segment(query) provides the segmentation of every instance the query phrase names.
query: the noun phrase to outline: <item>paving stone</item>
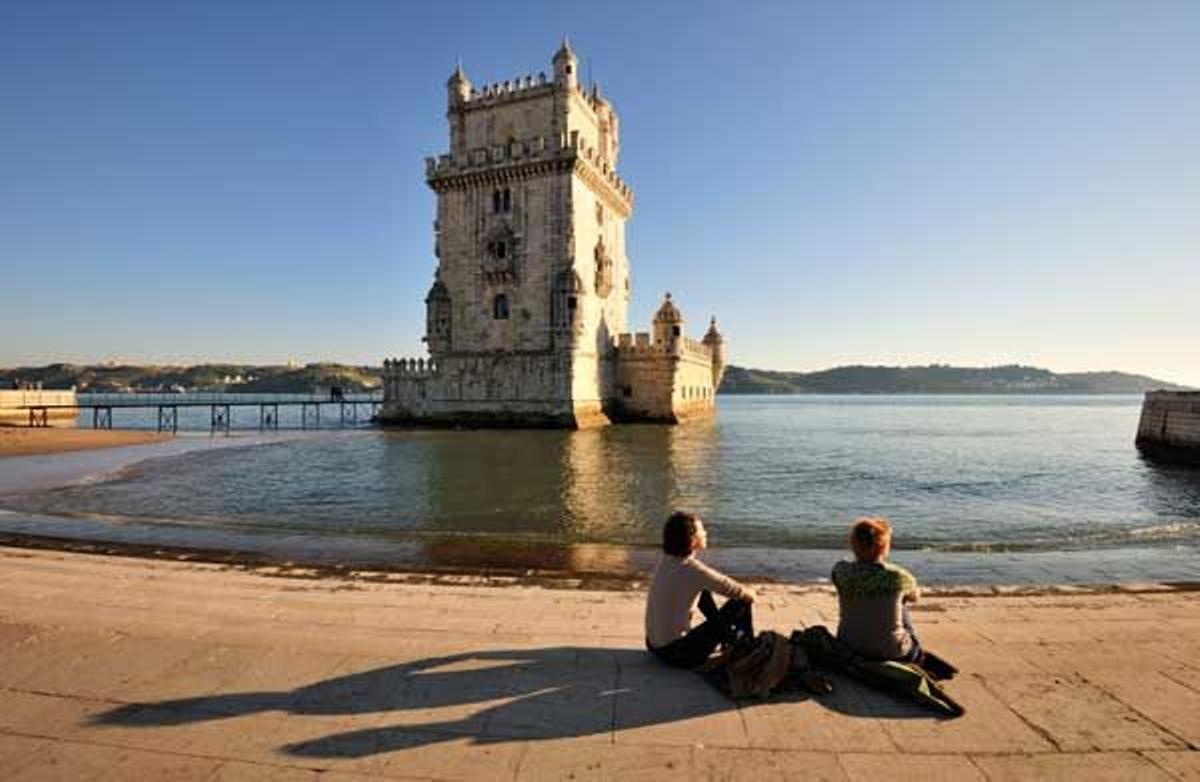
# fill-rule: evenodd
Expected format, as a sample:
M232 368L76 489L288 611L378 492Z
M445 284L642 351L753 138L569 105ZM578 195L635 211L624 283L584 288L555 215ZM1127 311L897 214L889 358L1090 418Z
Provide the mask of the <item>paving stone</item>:
M1077 676L1011 676L988 680L987 685L1000 699L1032 725L1045 732L1053 743L1063 751L1162 749L1184 748L1179 740L1150 722L1101 689Z
M124 761L133 757L144 757L136 750L84 743L59 741L51 743L32 758L5 773L5 782L61 782L65 780L95 780L104 778L121 765Z
M1141 753L1174 779L1183 782L1200 782L1200 752L1194 750L1182 752L1147 752Z
M319 782L327 782L331 777L309 769L285 766L234 761L222 762L208 782Z
M1111 670L1088 673L1086 678L1113 696L1193 747L1200 747L1200 693L1193 690L1157 671L1144 671L1132 666L1123 670Z
M5 734L0 733L0 776L3 776L3 771L18 768L21 764L50 743L47 739Z
M897 748L878 718L880 712L914 714L911 708L887 695L871 692L861 685L842 677L834 677L834 692L817 697L794 695L743 705L741 712L748 738L747 746L763 749L829 751L849 747L872 752L893 751ZM927 713L920 713L919 718L929 719Z
M894 782L987 782L983 773L966 756L949 754L939 755L885 753L863 754L845 753L837 757L851 782L874 782L885 779Z
M967 709L965 716L953 719L938 718L923 711L907 719L880 719L881 724L896 744L906 752L923 753L956 753L979 752L999 753L1052 751L1054 747L985 687L980 678L970 675L961 675L943 686Z
M1054 753L1031 755L972 756L972 760L986 775L991 782L1024 782L1035 779L1088 782L1168 782L1172 778L1148 760L1132 752L1082 754Z
M746 727L736 705L691 672L676 670L648 661L642 666L622 669L616 688L614 719L616 743L656 743L675 746L707 746L746 747L749 740Z

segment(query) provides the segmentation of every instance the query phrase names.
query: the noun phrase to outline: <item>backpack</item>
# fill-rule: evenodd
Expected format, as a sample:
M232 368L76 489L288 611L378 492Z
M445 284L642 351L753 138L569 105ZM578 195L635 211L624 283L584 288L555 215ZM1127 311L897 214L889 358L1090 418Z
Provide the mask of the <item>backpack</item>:
M781 684L788 674L792 653L788 639L774 631L763 631L756 637L734 647L729 655L715 672L715 684L732 699L763 698Z

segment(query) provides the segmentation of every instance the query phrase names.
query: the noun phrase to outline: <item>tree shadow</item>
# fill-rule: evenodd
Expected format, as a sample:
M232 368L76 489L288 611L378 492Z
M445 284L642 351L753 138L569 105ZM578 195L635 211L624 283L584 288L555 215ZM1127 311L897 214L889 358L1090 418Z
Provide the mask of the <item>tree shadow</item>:
M91 724L142 727L174 726L270 712L301 716L394 714L397 723L342 732L283 746L285 754L310 758L361 757L469 737L477 744L610 735L615 731L658 725L738 710L738 706L691 672L668 668L642 650L575 647L550 647L472 652L423 659L327 679L288 691L239 692L122 706L92 717ZM930 717L879 693L864 694L865 688L840 677L834 692L816 699L825 707L853 716ZM766 705L807 699L794 693L762 702ZM449 720L430 711L460 706Z

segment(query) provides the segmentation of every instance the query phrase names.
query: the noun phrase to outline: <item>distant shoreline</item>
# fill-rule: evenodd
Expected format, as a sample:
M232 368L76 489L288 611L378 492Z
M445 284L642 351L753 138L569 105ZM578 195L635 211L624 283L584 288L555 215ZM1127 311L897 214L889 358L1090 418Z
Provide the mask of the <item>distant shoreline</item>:
M756 369L729 365L717 394L997 394L1132 394L1153 390L1189 390L1186 386L1142 375L1116 371L1058 373L1042 368L1019 365L964 367L935 364L923 366L878 366L850 365L810 372ZM75 388L81 393L125 393L135 389L145 393L246 393L329 394L334 387L348 394L377 393L382 389L381 367L315 363L300 367L242 364L209 364L188 366L130 365L124 366L53 364L41 367L0 368L0 388L16 383L35 383L49 389Z

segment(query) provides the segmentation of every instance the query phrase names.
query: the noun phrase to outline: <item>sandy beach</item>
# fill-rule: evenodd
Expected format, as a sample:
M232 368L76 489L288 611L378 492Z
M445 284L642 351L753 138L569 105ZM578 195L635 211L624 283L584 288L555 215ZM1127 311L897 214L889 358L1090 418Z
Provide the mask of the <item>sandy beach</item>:
M662 668L642 650L642 586L609 591L509 578L362 573L320 577L302 568L242 567L0 547L0 775L7 780L48 779L651 779L1200 780L1200 592L1151 584L976 596L933 592L915 614L924 641L964 669L947 689L969 709L960 720L944 720L838 677L833 694L816 698L788 695L761 702L732 704L691 674ZM778 630L836 622L836 603L827 586L762 584L757 624Z
M38 455L153 443L171 439L171 435L147 431L22 427L0 426L0 457Z

